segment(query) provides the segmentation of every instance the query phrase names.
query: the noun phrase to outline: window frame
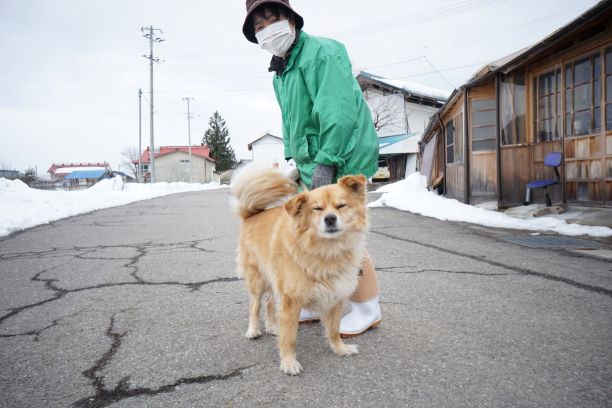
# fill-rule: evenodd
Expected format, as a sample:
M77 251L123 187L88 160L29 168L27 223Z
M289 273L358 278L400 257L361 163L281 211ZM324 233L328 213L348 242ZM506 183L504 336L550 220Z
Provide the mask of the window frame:
M495 152L497 149L497 115L498 115L496 97L486 98L478 97L470 100L469 106L470 110L470 136L471 152L474 153L478 152L480 153ZM492 118L493 120L492 124L479 125L475 125L474 114L480 112L493 112ZM484 129L486 128L493 128L491 135L493 137L474 139L474 129ZM493 147L490 149L474 149L474 143L479 142L488 141L493 139ZM484 102L484 101L492 103L492 108L480 109L474 109L474 104L480 102Z
M445 126L445 131L446 157L446 164L455 164L455 135L455 126L453 118L449 119ZM452 155L453 161L449 160L450 155L448 150L452 150ZM452 143L449 143L449 137L452 141ZM449 135L449 130L451 134Z
M529 77L530 94L531 114L531 143L535 144L549 142L558 142L564 139L564 134L565 118L564 113L565 103L564 96L565 98L564 88L565 84L564 71L564 63L559 62L547 66L533 73ZM555 105L557 112L555 123L559 120L561 124L557 138L551 138L551 140L540 140L538 123L540 122L538 117L539 101L540 98L538 93L539 87L539 80L541 76L550 73L558 73L559 77L559 87L556 91ZM542 120L549 120L552 118L549 117Z
M605 97L603 93L606 92L605 85L606 76L605 69L605 50L612 47L601 46L563 61L562 67L563 77L563 115L564 137L569 139L595 136L601 133L606 125L603 121L606 120L603 101L605 105ZM590 98L590 107L587 109L582 109L577 112L582 112L590 110L591 116L591 123L590 128L587 133L577 134L574 131L575 117L576 110L574 109L576 97L573 89L589 84ZM588 58L590 65L590 80L577 85L575 84L574 75L575 63ZM595 76L595 62L597 56L599 59L599 67L600 73L598 77ZM598 99L595 98L597 93L595 84L598 80L600 82L598 86L600 94ZM571 76L571 81L569 87L567 83L567 73L569 69ZM571 95L571 109L568 113L568 95ZM570 129L568 129L567 115L571 114ZM594 127L598 118L599 120L599 128Z

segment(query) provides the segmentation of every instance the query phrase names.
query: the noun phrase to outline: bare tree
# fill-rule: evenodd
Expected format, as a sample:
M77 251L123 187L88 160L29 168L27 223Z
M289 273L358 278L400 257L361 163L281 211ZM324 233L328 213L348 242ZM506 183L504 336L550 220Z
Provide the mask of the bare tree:
M398 115L398 110L393 98L388 95L378 98L372 99L367 102L370 108L375 129L378 132L395 127L404 127L405 124L403 115Z
M122 152L122 164L126 166L133 177L137 177L138 162L140 159L140 155L137 147L130 146L125 148Z

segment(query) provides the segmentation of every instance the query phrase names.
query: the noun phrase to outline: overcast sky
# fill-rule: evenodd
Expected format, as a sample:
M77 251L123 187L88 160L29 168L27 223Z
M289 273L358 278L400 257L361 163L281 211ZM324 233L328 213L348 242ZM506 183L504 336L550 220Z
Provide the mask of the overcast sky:
M251 158L246 145L268 131L281 137L281 118L267 70L270 54L244 39L241 30L245 9L244 0L177 0L172 2L165 0L0 0L0 165L23 171L30 166L38 166L39 173L44 173L53 162L109 162L114 169L118 168L124 148L138 146L138 88L143 90L143 149L149 144L149 67L143 54L148 54L148 41L142 37L141 27L152 25L163 30L164 42L155 45L154 54L165 62L155 65L155 145L187 145L187 126L185 97L193 97L192 144L199 144L211 114L217 109L225 119L237 158ZM446 90L460 86L482 65L536 42L596 4L596 0L292 0L292 5L305 19L304 30L311 34L336 38L347 46L355 71L363 70L392 79L400 79Z

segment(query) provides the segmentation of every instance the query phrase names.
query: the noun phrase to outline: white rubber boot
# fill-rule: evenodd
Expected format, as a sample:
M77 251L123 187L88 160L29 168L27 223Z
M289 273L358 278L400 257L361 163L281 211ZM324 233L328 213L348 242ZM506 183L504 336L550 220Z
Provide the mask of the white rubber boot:
M300 310L299 323L311 323L316 322L320 320L320 313L303 308Z
M378 296L364 303L349 302L352 310L341 319L340 328L340 333L341 337L352 337L360 335L368 329L378 327L381 321L381 312Z

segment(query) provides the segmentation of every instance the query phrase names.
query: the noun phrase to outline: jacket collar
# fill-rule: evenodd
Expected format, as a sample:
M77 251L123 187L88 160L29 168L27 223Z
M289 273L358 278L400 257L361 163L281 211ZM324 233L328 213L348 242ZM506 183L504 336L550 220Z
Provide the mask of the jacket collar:
M297 58L306 39L310 36L301 30L297 30L296 39L294 43L289 50L289 56L287 59L282 57L273 56L270 62L270 66L268 69L269 72L276 72L276 76L282 76L284 72L288 71L294 64Z

